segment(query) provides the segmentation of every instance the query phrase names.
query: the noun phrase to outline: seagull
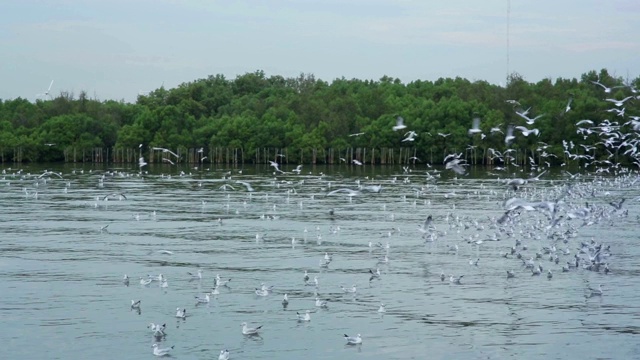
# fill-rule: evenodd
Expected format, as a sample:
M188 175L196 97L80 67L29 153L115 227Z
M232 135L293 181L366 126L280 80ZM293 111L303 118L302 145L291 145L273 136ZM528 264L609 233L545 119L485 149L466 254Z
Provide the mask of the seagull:
M198 304L205 303L209 303L210 301L210 294L208 293L206 293L204 297L194 296L197 302L196 306Z
M417 133L413 131L410 131L404 134L405 138L400 142L412 141L411 142L415 140L415 138L417 135Z
M514 271L507 270L507 279L512 278L516 277L514 276L516 275L512 272Z
M406 125L404 125L404 120L401 116L397 116L396 121L396 125L392 127L393 131L401 130L406 128Z
M285 172L279 169L279 165L278 163L273 161L268 161L270 162L270 166L274 167L275 171L278 172L285 174L283 173Z
M629 96L621 100L607 98L605 101L613 102L615 106L619 107L622 106L623 106L624 102L625 102L630 99L634 98L634 96Z
M625 198L621 198L617 203L613 201L609 203L612 206L617 210L621 210L623 204L625 200Z
M348 345L355 345L360 344L362 343L362 339L360 334L356 334L358 335L354 337L351 337L346 334L344 334L344 337L347 342Z
M228 350L225 349L220 351L220 356L219 354L218 360L228 360L230 358L230 354Z
M573 97L570 97L568 102L565 108L565 113L569 112L571 109L571 104L573 100Z
M54 82L54 80L52 80L47 90L42 94L38 94L35 96L42 96L46 98L48 95L50 99L51 98L50 93L50 91Z
M599 86L603 88L605 93L610 93L612 89L617 88L623 87L621 86L615 86L610 88L597 81L591 81L591 83L592 83Z
M150 283L154 280L149 278L147 279L143 279L141 276L140 279L140 283L142 286L146 286L150 284Z
M244 323L241 323L242 329L242 334L245 335L258 335L258 331L263 327L261 326L259 326L255 328L250 328L248 327L246 322L242 322Z
M190 275L192 280L201 280L202 278L202 270L200 269L199 268L196 274L189 272L186 273L189 275Z
M369 281L371 282L372 280L376 279L380 280L381 274L379 268L377 268L375 272L373 270L369 269L369 273L371 274Z
M297 317L299 322L307 322L311 321L310 312L309 310L306 310L305 314L302 315L298 312L296 312Z
M154 334L155 337L162 337L166 336L165 330L166 328L166 324L158 324L150 323L148 326Z
M474 117L472 121L472 126L468 131L468 135L471 135L469 136L479 133L483 132L482 131L480 128L480 120L482 120L478 117Z
M379 309L378 308L378 313L385 313L386 311L384 303L381 303Z
M327 308L328 304L327 301L322 301L318 298L316 296L315 302L315 306L318 307L323 308Z
M521 126L516 126L515 128L516 130L520 130L525 137L532 133L536 135L537 137L539 134L539 130L537 129L532 129L530 130L525 127Z
M588 288L591 297L596 296L602 296L603 294L602 286L603 285L599 284L597 289L595 289L590 287Z
M187 315L186 314L186 309L183 309L177 308L175 317L178 318L185 319Z
M164 153L168 153L172 155L178 159L179 159L179 155L175 153L168 149L159 147L153 147L152 150L157 151L162 151Z
M507 128L507 133L505 137L505 143L508 147L515 139L515 136L513 135L514 127L513 125L509 125Z
M543 116L545 115L543 114L539 115L534 118L529 118L526 114L526 112L521 113L516 111L516 114L522 118L525 119L526 124L529 125L533 125L535 122L537 120Z
M123 283L125 286L129 286L129 278L127 274L125 274L123 278Z
M454 278L454 276L452 275L450 275L449 281L454 284L461 285L461 279L462 279L464 275L459 276L458 278Z
M138 301L132 300L131 301L131 309L138 309L139 311L141 304L141 300L136 300Z
M222 280L219 274L216 274L215 282L216 286L228 286L228 283L232 280L230 279L226 280Z
M285 293L283 297L282 304L284 308L285 306L285 309L288 305L289 304L288 295Z
M173 346L172 346L168 348L159 348L157 343L154 343L153 346L153 354L156 356L164 356L169 355L169 352L175 347Z

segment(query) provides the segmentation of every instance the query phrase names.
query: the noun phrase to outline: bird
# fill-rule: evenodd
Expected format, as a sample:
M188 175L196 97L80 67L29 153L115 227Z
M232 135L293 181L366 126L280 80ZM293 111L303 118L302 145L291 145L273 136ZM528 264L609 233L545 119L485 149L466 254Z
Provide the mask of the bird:
M515 128L516 130L520 130L525 137L529 136L528 135L533 133L534 134L537 136L539 135L539 130L537 129L527 129L526 127L520 126L516 126Z
M378 309L378 313L386 313L386 311L384 303L381 303Z
M461 279L462 279L464 275L459 276L458 278L454 278L454 276L452 275L450 275L449 281L454 284L461 285Z
M183 309L177 308L175 317L178 318L185 319L187 315L186 313L186 309Z
M471 135L469 136L479 133L483 132L482 131L480 128L480 120L482 120L478 117L474 117L472 121L472 126L468 131L468 135Z
M168 348L159 348L158 344L154 342L153 347L153 354L156 356L164 356L169 355L170 351L174 349L174 346L172 346Z
M305 310L307 311L303 314L298 313L300 312L296 312L297 317L299 322L307 322L311 321L310 311L309 310Z
M219 354L218 360L228 360L230 358L230 354L228 350L225 349L220 351L220 356Z
M514 271L507 270L507 279L512 278L516 277L514 276L516 275L512 272Z
M401 130L406 128L406 125L404 125L404 120L401 116L397 116L396 119L396 125L392 127L393 131Z
M157 151L161 151L164 153L168 153L172 155L178 159L181 157L177 154L168 149L159 147L153 147L152 150Z
M327 301L322 301L318 298L316 296L315 302L315 306L318 307L322 308L326 308L328 305Z
M405 138L400 142L404 142L409 141L411 142L414 141L416 136L417 136L417 133L413 131L410 131L404 134Z
M199 304L205 304L210 302L210 294L208 293L207 292L204 296L204 297L195 296L196 301L197 301L196 305Z
M588 290L590 293L589 297L598 296L602 296L603 294L602 286L603 285L599 284L597 289L596 289L589 287L588 286Z
M357 336L353 337L348 336L350 335L344 334L344 337L347 342L348 345L355 345L360 344L362 343L362 339L360 334L357 334Z
M215 282L216 286L227 286L228 288L228 284L231 280L230 278L227 280L222 280L219 274L216 274Z
M509 146L515 139L515 136L513 135L514 127L513 125L509 125L507 128L507 132L505 138L505 145Z
M539 115L534 118L529 118L526 114L526 112L516 112L517 115L524 119L527 125L533 125L535 122L537 120L543 116L545 115L543 114Z
M155 337L162 337L166 336L165 330L166 328L166 324L158 324L150 323L148 326L153 333Z
M53 98L50 95L50 91L54 82L54 80L52 80L48 88L45 92L41 94L38 94L35 96L39 97L41 96L45 98L48 96L49 98Z
M569 112L571 109L571 104L573 100L573 97L570 97L567 104L565 108L565 113Z
M242 329L242 334L245 335L258 335L259 330L263 327L261 326L259 326L255 328L250 328L248 327L246 322L242 322L244 323L241 323Z
M197 273L187 272L187 273L191 278L193 280L201 280L202 278L202 270L200 269L198 269Z
M285 306L285 309L288 305L289 304L288 295L285 293L283 297L282 304L284 308Z
M618 107L623 106L624 103L628 100L635 98L634 96L629 96L621 100L607 98L607 99L604 100L610 102L614 103L614 105Z
M138 301L132 300L131 301L131 309L140 309L141 304L141 300L136 300Z
M604 85L598 81L591 81L591 83L592 83L599 86L603 88L605 93L609 93L613 90L612 89L623 87L622 86L618 86L608 87Z
M127 274L124 274L123 280L123 284L126 286L129 286L130 280L129 282L129 278Z

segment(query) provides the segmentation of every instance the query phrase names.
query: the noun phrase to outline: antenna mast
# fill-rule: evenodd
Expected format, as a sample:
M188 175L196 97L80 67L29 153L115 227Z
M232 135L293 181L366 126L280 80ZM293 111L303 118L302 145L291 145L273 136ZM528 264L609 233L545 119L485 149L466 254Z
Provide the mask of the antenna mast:
M510 0L507 0L507 29L506 44L507 48L506 61L506 79L508 85L510 73L509 75L510 49L510 13L511 11Z

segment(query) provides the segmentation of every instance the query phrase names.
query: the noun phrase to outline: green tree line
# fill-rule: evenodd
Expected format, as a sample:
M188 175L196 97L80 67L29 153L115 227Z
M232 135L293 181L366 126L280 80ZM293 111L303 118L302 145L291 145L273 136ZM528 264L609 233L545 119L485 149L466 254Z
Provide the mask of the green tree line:
M286 149L289 154L303 153L299 161L311 162L311 150L327 150L366 149L370 151L404 148L410 154L422 159L437 158L449 151L463 152L471 146L486 156L479 161L487 161L486 149L505 150L504 134L488 131L497 126L505 133L508 124L525 125L516 112L531 108L529 116L544 115L531 126L540 130L539 136L518 137L509 147L534 153L541 142L548 144L547 153L558 155L557 163L564 159L562 140L595 146L602 138L577 133L575 123L588 118L596 125L606 119L624 124L630 115L638 114L638 101L626 101L624 116L606 111L615 106L604 98L622 99L635 94L640 78L630 82L612 76L604 69L583 74L580 79L544 79L532 84L516 73L511 74L505 87L461 78L441 78L435 81L416 80L406 84L397 79L385 76L376 81L342 78L327 82L305 73L295 78L265 75L263 71L247 73L230 80L218 75L185 83L171 89L160 88L138 98L134 104L122 101L89 99L84 91L77 96L63 92L55 98L33 102L21 98L0 101L0 154L2 162L19 161L40 162L93 160L94 149L131 150L131 154L148 156L155 146L185 154L188 149L203 149L201 155L210 154L213 148L241 149L244 154L253 154L260 149ZM467 134L474 117L480 117L484 136ZM392 130L399 115L404 119L406 129L399 131ZM413 141L402 141L409 130L417 134ZM595 82L599 82L613 89L608 94ZM607 156L606 150L600 147L595 156ZM247 162L257 161L250 155L242 159Z

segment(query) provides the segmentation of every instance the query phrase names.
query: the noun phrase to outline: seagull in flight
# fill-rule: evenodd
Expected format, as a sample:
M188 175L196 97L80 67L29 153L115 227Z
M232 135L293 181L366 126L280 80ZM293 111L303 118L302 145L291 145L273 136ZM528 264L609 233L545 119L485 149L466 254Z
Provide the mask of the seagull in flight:
M48 96L50 98L52 98L50 94L50 91L54 82L54 80L52 80L47 90L42 94L38 94L36 95L37 97L41 96L45 98Z
M404 120L401 116L397 116L396 121L396 125L392 127L393 131L395 131L402 130L406 128L406 125L404 125Z
M633 98L635 97L633 96L629 96L621 100L607 98L607 99L604 100L610 102L614 103L615 106L619 107L623 106L624 102Z
M543 114L539 115L534 118L530 118L524 113L516 112L517 115L524 119L527 125L533 125L535 122L537 120L543 116L545 115Z
M482 133L482 131L480 128L480 118L478 117L474 117L472 121L472 126L468 131L468 133L470 136L478 133Z
M175 153L168 149L159 147L153 147L152 150L157 151L162 151L164 153L168 153L176 157L176 159L179 159L179 155Z
M612 89L623 87L624 86L620 86L608 87L597 81L591 81L591 83L592 83L599 86L603 88L605 93L611 93Z
M279 164L277 162L271 161L270 162L270 166L274 167L275 171L278 172L283 173L285 172L279 169Z
M539 134L539 130L537 129L532 129L530 130L522 126L516 126L515 128L516 130L520 130L525 137L532 133L536 135L537 137Z
M403 142L410 141L414 141L416 136L417 136L417 133L413 131L408 131L410 132L405 133L405 138L401 141Z

